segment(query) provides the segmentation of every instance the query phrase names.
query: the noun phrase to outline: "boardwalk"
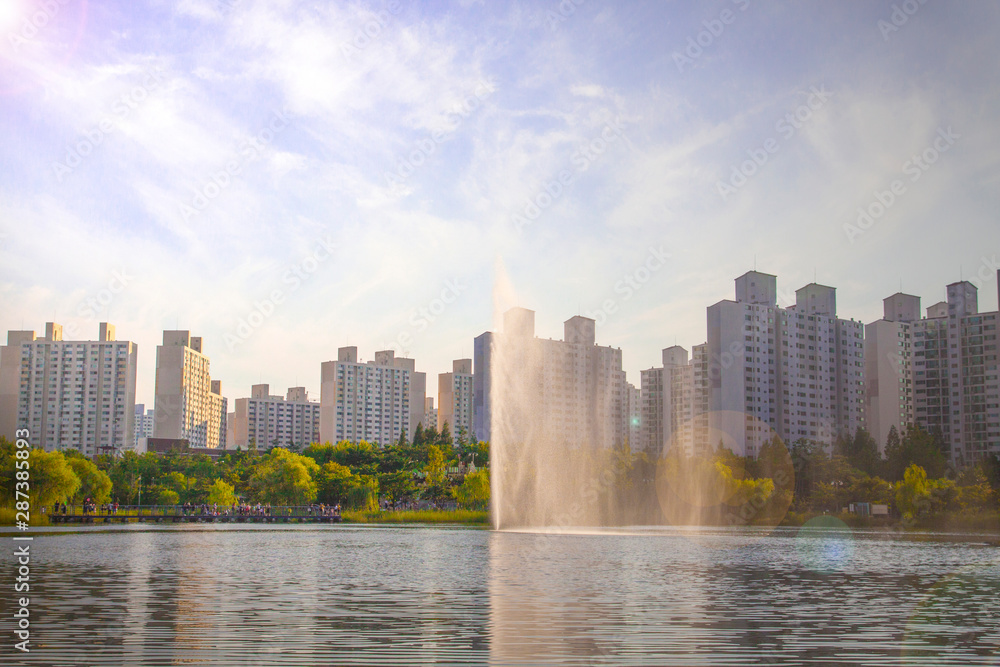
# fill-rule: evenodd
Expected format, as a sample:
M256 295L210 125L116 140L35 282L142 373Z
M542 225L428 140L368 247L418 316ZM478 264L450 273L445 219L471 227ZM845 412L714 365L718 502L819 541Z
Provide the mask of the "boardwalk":
M327 514L244 515L181 514L130 515L119 514L72 514L53 514L47 515L51 524L70 523L92 524L97 523L126 523L131 522L154 523L339 523L342 519L341 515Z

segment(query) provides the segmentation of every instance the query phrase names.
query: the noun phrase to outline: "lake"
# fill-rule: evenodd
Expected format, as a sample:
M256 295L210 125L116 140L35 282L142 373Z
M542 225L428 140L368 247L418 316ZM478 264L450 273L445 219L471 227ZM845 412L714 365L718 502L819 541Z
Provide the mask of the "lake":
M671 665L818 664L871 665L998 665L1000 658L1000 554L995 538L922 534L901 536L845 530L641 529L574 534L505 533L473 528L328 525L272 526L209 525L89 527L74 530L40 529L31 545L31 654L13 652L9 635L0 653L33 665L299 665L316 664ZM14 568L8 545L3 597L10 600ZM11 546L11 531L0 535Z

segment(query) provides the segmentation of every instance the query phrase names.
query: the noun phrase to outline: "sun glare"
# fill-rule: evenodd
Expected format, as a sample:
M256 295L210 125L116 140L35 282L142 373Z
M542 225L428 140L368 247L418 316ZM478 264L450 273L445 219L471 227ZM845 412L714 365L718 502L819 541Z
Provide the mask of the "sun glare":
M4 35L16 29L23 16L24 8L23 0L0 0L0 35Z

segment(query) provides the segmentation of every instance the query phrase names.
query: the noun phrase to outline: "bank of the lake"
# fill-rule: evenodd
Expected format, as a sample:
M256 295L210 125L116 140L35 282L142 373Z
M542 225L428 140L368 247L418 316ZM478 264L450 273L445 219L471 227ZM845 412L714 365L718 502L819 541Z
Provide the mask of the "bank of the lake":
M485 511L461 510L402 510L400 511L376 511L372 512L358 511L344 511L342 515L343 523L378 524L453 524L490 526L489 513Z
M797 512L789 511L780 525L784 527L797 527L827 522L841 522L850 528L865 529L882 529L900 531L922 531L927 530L952 532L957 531L990 535L1000 535L1000 512L979 511L945 512L911 518L896 516L863 516L846 512L837 514L810 512Z

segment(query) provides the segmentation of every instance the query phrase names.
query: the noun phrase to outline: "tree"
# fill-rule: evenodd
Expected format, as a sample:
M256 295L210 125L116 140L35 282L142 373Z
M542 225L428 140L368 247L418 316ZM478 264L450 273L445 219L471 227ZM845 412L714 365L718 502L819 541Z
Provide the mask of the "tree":
M844 457L850 466L870 476L879 474L881 466L881 457L879 453L877 443L870 433L862 427L858 427L853 437L844 436L838 437L834 451Z
M310 503L316 498L317 486L312 476L319 472L319 467L313 459L281 448L274 448L266 455L265 459L257 468L250 481L250 486L259 502L275 505L304 505Z
M111 496L112 482L109 476L88 459L81 457L67 457L67 464L80 481L80 485L73 499L73 503L82 503L87 497L97 504L103 504L108 502Z
M350 468L334 461L328 461L322 465L316 477L317 485L317 501L328 504L344 503L349 493L355 477Z
M344 508L365 511L371 511L378 508L378 497L379 485L378 480L375 476L354 474L351 469L334 461L330 461L322 466L317 476L318 493L317 498L320 502L331 504L342 504Z
M209 504L217 504L223 506L231 506L237 502L234 486L220 479L216 479L207 489L206 502Z
M899 510L906 516L912 518L925 513L929 507L930 487L928 483L926 471L921 467L912 463L904 472L904 480L896 484L896 504Z
M489 471L485 469L480 469L466 475L464 481L454 491L454 496L461 508L476 510L487 510L490 498L490 484Z
M427 450L428 454L428 462L424 469L427 474L426 480L428 485L440 485L444 483L446 474L446 468L443 454L440 448L436 445L429 445Z
M155 504L160 505L176 505L180 504L180 497L177 491L171 488L160 485L156 485L149 489L148 496L154 500Z
M911 424L907 428L902 437L898 446L886 444L886 476L891 481L901 481L906 470L911 464L915 464L924 469L929 478L939 478L944 477L948 470L948 462L939 445L933 435L924 430L918 425Z
M33 449L28 460L30 464L30 493L34 507L50 505L57 501L64 502L71 499L78 490L81 484L80 480L70 467L62 453L58 451L48 452L41 449ZM14 479L13 468L10 473L10 478Z
M437 444L444 449L451 450L454 445L453 438L450 432L448 421L445 421L440 432L437 437Z
M379 486L384 497L391 502L397 502L412 497L416 492L417 488L413 480L412 474L406 470L396 470L390 472L382 473L378 475Z

